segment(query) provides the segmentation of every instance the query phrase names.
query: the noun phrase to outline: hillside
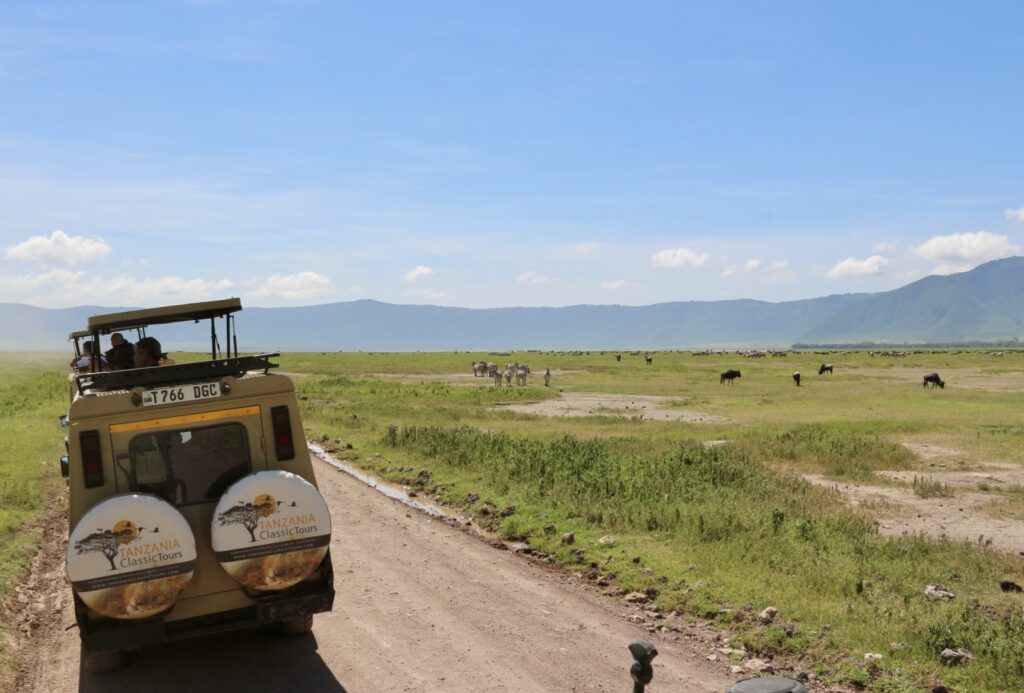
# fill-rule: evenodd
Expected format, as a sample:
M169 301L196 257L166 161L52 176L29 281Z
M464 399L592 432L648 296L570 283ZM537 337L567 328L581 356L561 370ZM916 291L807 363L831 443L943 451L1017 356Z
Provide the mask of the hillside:
M648 349L761 346L788 346L796 342L820 344L881 343L947 343L1024 338L1024 258L1016 257L986 263L969 272L947 276L930 276L895 290L876 294L848 294L777 303L749 300L672 302L647 306L583 305L554 308L513 308L473 309L415 305L399 305L367 300L288 308L247 308L237 318L240 346L246 350L320 351L389 350L402 351L548 349ZM87 316L124 309L89 306L52 310L17 304L0 304L0 349L58 351L66 348L67 333L85 326ZM191 325L177 325L151 331L172 350L208 348L206 332Z

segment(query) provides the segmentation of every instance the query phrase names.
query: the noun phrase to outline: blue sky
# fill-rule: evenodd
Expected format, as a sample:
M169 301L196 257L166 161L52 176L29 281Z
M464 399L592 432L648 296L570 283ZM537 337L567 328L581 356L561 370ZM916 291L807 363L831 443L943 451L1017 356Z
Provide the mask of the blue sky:
M0 300L49 307L155 305L240 295L244 305L304 305L359 298L476 307L752 298L774 301L896 288L928 274L962 271L990 259L1024 253L1023 7L1020 3L606 2L350 2L193 0L107 3L5 1L0 36Z

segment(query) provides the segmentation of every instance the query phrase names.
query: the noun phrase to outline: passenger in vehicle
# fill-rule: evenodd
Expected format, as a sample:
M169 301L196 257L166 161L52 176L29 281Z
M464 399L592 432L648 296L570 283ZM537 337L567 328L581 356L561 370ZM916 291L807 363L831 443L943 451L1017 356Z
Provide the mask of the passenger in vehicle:
M162 349L160 342L155 337L144 337L137 342L134 347L133 358L135 368L155 367L161 365Z
M110 370L117 370L128 369L134 367L134 345L130 342L124 339L122 333L113 333L111 336L111 348L105 352Z
M79 372L90 372L93 367L93 350L92 352L93 342L87 339L82 346L82 355L74 357L69 364L69 366ZM100 355L98 365L99 369L103 369L107 364L106 356Z

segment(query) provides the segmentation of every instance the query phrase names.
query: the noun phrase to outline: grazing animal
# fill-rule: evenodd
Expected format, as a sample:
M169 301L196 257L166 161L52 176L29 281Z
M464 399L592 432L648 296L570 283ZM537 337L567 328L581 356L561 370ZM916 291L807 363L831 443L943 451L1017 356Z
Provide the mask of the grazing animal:
M523 365L519 367L516 371L515 376L517 386L526 386L527 382L527 375L531 372L528 366Z
M798 387L800 386L801 376L799 372L799 371L792 373L792 377L794 381L796 386Z
M945 389L944 388L945 383L940 377L938 373L930 373L932 374L925 375L923 379L923 387L927 387L930 383L933 388L937 386L941 389Z
M543 376L545 388L546 387L550 386L550 382L551 374L550 369L545 369Z
M732 385L735 378L741 377L741 372L737 370L727 370L720 373L720 384L728 383L728 384Z
M472 365L474 377L481 377L486 375L487 368L487 364L483 361L479 362L474 361Z
M646 365L652 365L653 361L653 356L649 354L645 356Z
M495 368L491 373L491 377L493 378L495 387L500 387L502 383L503 373Z
M503 374L505 381L507 386L511 387L513 378L514 372L511 368L506 368Z
M819 369L818 374L821 375L826 373L831 374L833 373L833 364L822 364Z
M617 362L621 362L621 354L616 354L616 358L615 356Z

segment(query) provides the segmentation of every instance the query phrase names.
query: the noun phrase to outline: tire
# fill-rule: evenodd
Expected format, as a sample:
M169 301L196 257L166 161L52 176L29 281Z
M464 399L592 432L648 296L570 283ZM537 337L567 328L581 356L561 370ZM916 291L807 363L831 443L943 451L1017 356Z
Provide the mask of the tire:
M169 610L193 576L196 559L195 540L189 523L173 505L153 495L127 493L110 497L99 502L81 517L70 536L66 556L67 574L74 592L91 611L110 618L127 620L148 618Z
M212 548L219 563L228 575L247 589L256 592L269 592L287 589L301 582L316 570L327 553L331 537L331 520L328 506L314 485L297 475L281 470L256 472L238 480L221 496L215 508L210 531Z
M104 674L110 672L120 669L125 663L126 658L123 650L112 650L111 651L89 652L82 651L85 658L86 670L90 673L96 675Z
M286 636L293 636L305 634L312 630L313 622L313 614L305 614L307 615L293 617L282 620L281 625L281 635Z

